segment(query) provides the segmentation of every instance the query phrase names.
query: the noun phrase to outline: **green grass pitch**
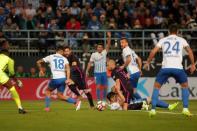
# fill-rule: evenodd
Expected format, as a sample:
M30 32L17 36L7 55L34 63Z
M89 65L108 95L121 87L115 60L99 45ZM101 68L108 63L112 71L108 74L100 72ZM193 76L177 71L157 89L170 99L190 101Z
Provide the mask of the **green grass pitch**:
M18 114L15 105L14 101L0 101L0 131L152 131L197 131L197 101L190 101L190 111L195 115L189 119L181 114L180 113L182 109L182 104L179 104L178 108L171 112L167 110L159 109L157 115L151 119L146 111L111 111L107 110L99 112L100 111L89 109L87 102L83 102L81 110L75 111L74 106L65 102L59 101L52 101L51 106L51 111L46 113L43 109L44 101L23 101L24 106L28 112L28 114L22 115ZM174 101L169 101L170 104Z

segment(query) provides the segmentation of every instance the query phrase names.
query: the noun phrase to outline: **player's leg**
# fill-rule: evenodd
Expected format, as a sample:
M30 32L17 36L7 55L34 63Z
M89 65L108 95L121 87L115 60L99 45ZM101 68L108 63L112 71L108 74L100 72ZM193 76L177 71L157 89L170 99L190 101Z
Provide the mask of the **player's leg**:
M100 101L101 99L100 95L101 97L101 95L100 91L101 93L101 86L102 88L101 83L101 77L100 73L95 73L94 76L95 76L96 90L97 101Z
M69 103L74 104L76 107L76 112L78 109L79 111L81 106L81 102L79 99L78 101L70 97L63 95L63 94L62 90L58 90L57 95L60 100L65 101Z
M87 88L87 83L86 85L85 77L81 78L80 78L76 81L76 85L77 85L79 90L83 90L83 91L87 97L89 104L91 108L94 108L93 98L91 93L90 92L91 90Z
M67 102L75 105L76 106L76 110L79 110L81 106L81 101L80 100L78 101L70 97L63 95L63 94L65 90L66 85L65 84L65 79L60 79L56 82L58 82L57 93L57 95L59 99Z
M88 99L89 104L91 108L94 108L94 104L92 94L88 91L84 91Z
M57 85L56 81L52 79L51 79L49 83L48 87L45 92L45 111L50 111L51 96L51 93L54 92L52 91L56 89Z
M172 104L169 104L164 101L158 99L156 106L157 107L163 108L167 109L172 110L176 108L178 106L179 102L176 102Z
M130 103L131 98L132 100L133 94L133 90L132 86L130 82L129 81L126 85L122 85L121 87L122 93L125 99L123 106L123 110L128 110L128 106Z
M73 84L68 85L69 89L76 95L78 99L81 99L81 96L78 90L77 89L77 85L75 83Z
M138 73L131 74L130 79L131 85L132 83L133 91L133 96L136 100L141 99L141 97L137 91L137 87L138 81L140 77L140 72L136 72Z
M103 94L103 100L106 100L107 92L107 85L108 83L107 76L106 72L105 72L101 74L101 82Z
M67 96L64 96L63 94L65 90L66 85L65 82L66 79L62 78L63 79L59 79L55 80L56 84L57 91L57 95L59 99L67 102L70 103L76 104L76 100Z
M45 111L50 111L51 95L51 93L54 89L48 87L45 92Z
M65 101L72 104L76 104L77 101L74 99L68 96L63 95L63 92L62 91L58 91L57 93L58 99L63 100L61 101Z
M73 82L74 83L69 84L68 86L71 91L76 95L79 100L83 99L82 98L81 94L79 93L78 86L78 82L80 81L80 77L79 77L72 75L71 74L71 78Z
M9 90L12 96L12 97L16 104L19 110L20 115L21 114L25 114L27 112L23 109L20 98L17 91L16 92L15 86L14 86L9 78L10 77L6 77L8 76L3 72L1 72L0 75L0 84L1 84Z
M130 103L130 94L127 90L126 92L123 92L123 97L124 95L125 100L123 104L123 110L128 110L128 106Z
M155 110L158 103L159 91L161 87L163 84L164 83L167 81L169 75L168 74L165 69L161 69L157 75L156 80L154 84L154 87L152 95L152 107L150 112L149 113L150 116L156 115L156 111Z
M182 113L187 116L192 116L192 115L189 110L188 108L189 104L189 96L188 81L187 76L184 70L182 70L176 69L178 70L174 70L174 77L178 83L180 83L182 90L182 95L183 109Z

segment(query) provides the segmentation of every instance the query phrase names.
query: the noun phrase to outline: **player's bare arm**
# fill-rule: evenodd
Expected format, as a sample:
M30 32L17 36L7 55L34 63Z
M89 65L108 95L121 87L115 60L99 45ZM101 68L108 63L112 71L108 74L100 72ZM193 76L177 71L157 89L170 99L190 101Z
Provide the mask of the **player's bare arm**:
M142 67L146 70L147 70L149 66L150 63L155 56L155 55L160 49L160 48L156 46L156 47L152 49L148 58L145 65Z
M186 52L187 51L191 64L190 69L190 73L193 74L196 69L195 62L194 61L194 57L192 49L188 46L186 47L185 48Z
M128 66L131 61L131 56L129 54L126 58L126 59L125 63L119 68L123 69Z
M108 36L107 41L107 43L106 48L105 48L107 52L109 51L111 44L111 32L107 32L107 38Z
M140 71L141 75L142 75L142 70L141 72L142 66L142 61L140 57L137 57L136 61L137 60L138 67Z
M91 66L93 63L94 62L89 62L87 66L86 73L87 76L89 76L89 71L91 67Z
M42 67L42 63L44 63L44 61L45 60L41 59L36 62L37 64L38 70L39 68L39 73L42 74L43 74Z
M73 81L70 79L70 68L69 64L65 64L66 77L67 77L66 83L69 85L72 84Z

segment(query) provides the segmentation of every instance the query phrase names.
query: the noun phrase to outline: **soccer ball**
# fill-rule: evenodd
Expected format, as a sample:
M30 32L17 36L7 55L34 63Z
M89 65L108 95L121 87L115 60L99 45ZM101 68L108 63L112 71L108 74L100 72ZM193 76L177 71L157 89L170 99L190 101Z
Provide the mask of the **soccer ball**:
M97 105L96 107L98 111L104 111L106 107L106 103L103 101L99 101L98 100Z

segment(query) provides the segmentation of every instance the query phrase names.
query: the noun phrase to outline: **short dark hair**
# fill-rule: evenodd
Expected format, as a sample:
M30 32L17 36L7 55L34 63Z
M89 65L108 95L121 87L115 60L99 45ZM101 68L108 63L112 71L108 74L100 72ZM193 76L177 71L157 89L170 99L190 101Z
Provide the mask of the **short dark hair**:
M126 37L122 37L121 36L120 41L122 40L126 40L128 43L128 39Z
M67 49L71 50L71 47L69 46L64 46L64 50Z
M178 26L175 24L173 24L169 26L169 32L172 33L176 33L178 30Z
M57 46L56 49L56 51L64 50L64 47L62 46Z
M116 96L116 93L114 92L109 92L107 95L107 99L110 101L112 97Z
M100 42L96 44L98 45L97 46L101 45L102 46L104 47L104 44Z

